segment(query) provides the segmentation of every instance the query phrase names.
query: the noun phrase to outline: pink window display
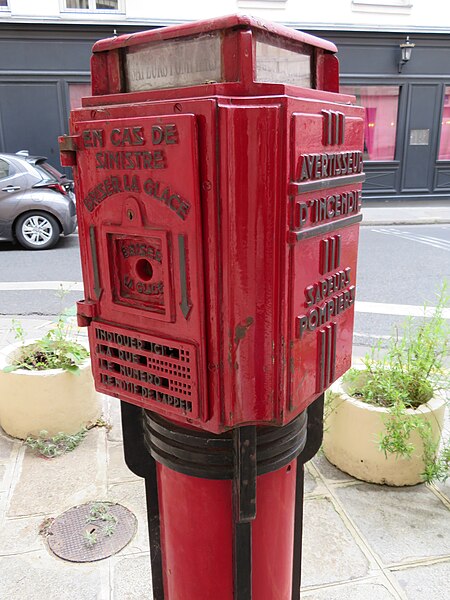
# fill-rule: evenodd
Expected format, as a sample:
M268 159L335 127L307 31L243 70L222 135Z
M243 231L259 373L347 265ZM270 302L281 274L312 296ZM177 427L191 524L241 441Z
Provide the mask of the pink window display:
M366 115L364 149L364 159L374 161L390 161L395 159L395 149L399 92L399 86L341 86L341 92L355 95L358 103L365 107Z
M444 102L442 114L441 127L440 142L439 149L438 160L450 160L450 86L446 86L445 89Z

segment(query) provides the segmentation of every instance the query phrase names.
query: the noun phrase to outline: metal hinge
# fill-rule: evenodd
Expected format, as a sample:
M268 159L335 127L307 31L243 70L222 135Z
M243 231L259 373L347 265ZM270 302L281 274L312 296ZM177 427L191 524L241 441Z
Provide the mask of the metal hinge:
M89 326L91 322L98 314L98 303L90 300L85 300L77 301L77 322L79 327L84 327Z
M78 141L81 136L79 135L69 136L71 135L63 135L58 138L59 146L60 150L61 166L75 166L77 161L76 153L79 148Z

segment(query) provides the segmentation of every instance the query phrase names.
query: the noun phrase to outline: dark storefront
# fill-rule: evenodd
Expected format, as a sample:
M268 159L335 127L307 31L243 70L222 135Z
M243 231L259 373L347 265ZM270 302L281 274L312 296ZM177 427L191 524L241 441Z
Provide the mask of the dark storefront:
M31 154L46 155L55 166L59 165L58 136L67 132L70 108L79 104L80 97L90 91L90 56L93 43L99 38L112 36L113 28L92 28L88 26L65 26L19 25L11 23L0 25L0 150L4 152L14 152L27 149Z
M366 109L365 142L365 161L366 181L364 187L364 198L369 199L422 199L436 200L450 198L450 35L411 35L411 41L415 43L410 59L399 72L400 44L405 42L406 34L342 33L336 35L329 32L328 36L338 45L341 70L341 89L357 95L359 101Z
M427 199L431 201L450 198L450 35L436 34L410 34L415 45L411 58L399 74L400 45L407 38L404 33L340 32L323 30L310 32L334 41L339 49L342 91L354 93L366 108L365 155L367 179L364 188L364 198L369 199ZM25 149L34 154L46 155L55 165L59 164L57 137L66 131L70 107L79 106L81 96L89 94L89 63L92 45L96 40L113 35L114 26L15 24L0 24L0 151L13 152ZM138 30L127 27L117 27L118 34Z

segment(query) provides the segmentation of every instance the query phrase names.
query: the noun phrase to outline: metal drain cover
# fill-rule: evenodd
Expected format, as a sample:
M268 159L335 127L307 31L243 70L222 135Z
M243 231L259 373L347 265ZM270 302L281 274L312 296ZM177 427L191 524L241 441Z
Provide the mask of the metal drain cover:
M71 508L56 518L47 531L47 541L52 552L62 559L73 562L88 562L101 560L116 554L130 542L137 530L137 521L135 515L122 505L108 502L92 502Z

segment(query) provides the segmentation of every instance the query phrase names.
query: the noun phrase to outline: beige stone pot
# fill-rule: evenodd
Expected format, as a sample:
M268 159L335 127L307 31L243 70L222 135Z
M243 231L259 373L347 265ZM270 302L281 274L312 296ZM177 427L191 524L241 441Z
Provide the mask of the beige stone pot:
M89 358L81 366L78 374L68 372L62 369L55 369L40 371L31 371L20 369L7 373L3 372L3 368L11 364L12 358L22 344L13 344L0 351L0 426L11 436L24 439L29 435L36 436L45 429L51 436L61 432L69 434L77 433L89 422L98 419L101 413L100 397L95 390ZM31 344L33 339L24 343Z
M388 416L388 410L365 403L349 396L346 392L341 380L337 380L327 393L327 409L323 445L324 454L330 462L343 471L358 479L369 482L397 486L415 485L423 481L421 475L424 470L422 440L417 432L413 432L410 439L415 448L411 458L397 457L391 454L386 455L379 448L380 436L386 432L385 421ZM445 409L445 398L435 397L425 404L414 410L408 408L407 413L411 415L418 415L430 422L436 443L440 439L443 426Z

